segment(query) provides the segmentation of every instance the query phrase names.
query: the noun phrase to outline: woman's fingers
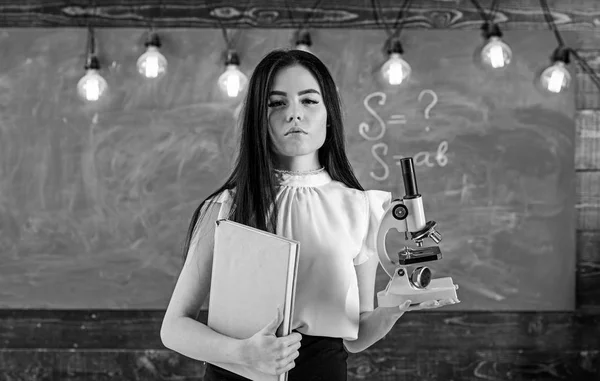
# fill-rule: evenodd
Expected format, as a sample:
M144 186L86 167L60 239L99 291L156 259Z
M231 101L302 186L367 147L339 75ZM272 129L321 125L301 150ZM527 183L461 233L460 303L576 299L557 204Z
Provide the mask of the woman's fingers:
M286 358L295 353L298 353L299 348L301 347L301 343L299 342L297 342L293 344L284 349L284 350L282 354L282 358Z
M284 358L278 361L278 367L276 370L277 374L281 374L292 369L295 365L294 359L295 360L299 355L299 351L295 351L291 353L291 354Z
M410 308L411 311L418 310L436 308L448 305L459 303L459 301L454 299L444 299L440 300L434 300L423 302L415 306Z

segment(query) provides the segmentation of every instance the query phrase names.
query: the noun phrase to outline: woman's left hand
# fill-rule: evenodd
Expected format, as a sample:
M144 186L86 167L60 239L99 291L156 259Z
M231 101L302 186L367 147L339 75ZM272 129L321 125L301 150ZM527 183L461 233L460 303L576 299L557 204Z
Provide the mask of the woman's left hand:
M386 319L391 319L392 322L394 322L400 318L404 313L411 311L427 309L437 308L448 305L455 304L459 302L458 300L451 299L435 300L423 302L419 304L412 305L410 300L408 300L404 303L398 306L390 307L386 307L378 306L377 308L384 317Z
M427 309L437 308L448 305L459 303L459 301L454 299L445 299L441 300L435 300L423 302L419 304L409 306L407 310L409 311L413 311Z

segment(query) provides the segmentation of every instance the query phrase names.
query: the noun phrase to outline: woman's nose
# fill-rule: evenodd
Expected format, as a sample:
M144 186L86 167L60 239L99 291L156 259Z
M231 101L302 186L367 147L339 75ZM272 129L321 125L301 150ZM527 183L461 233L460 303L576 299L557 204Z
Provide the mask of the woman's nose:
M287 122L292 122L296 120L301 121L303 117L302 113L299 107L295 106L291 106L289 109L289 113L287 117Z

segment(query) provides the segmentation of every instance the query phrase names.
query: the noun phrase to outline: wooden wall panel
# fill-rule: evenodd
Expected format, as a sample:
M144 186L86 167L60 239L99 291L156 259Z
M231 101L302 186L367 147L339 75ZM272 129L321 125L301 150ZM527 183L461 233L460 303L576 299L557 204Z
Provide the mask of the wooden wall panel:
M446 312L441 311L412 312L404 315L398 323L380 344L386 347L392 345L400 353L410 353L417 347L424 350L454 349L462 351L478 349L535 350L546 348L560 348L572 350L592 350L597 348L600 335L600 315L593 314L562 312ZM160 327L164 313L160 311L94 310L0 310L0 342L5 349L33 350L43 348L74 350L102 349L113 348L121 350L148 349L164 349L159 337ZM202 311L198 321L206 322L208 312ZM583 257L594 256L588 252L581 252Z
M577 234L577 278L576 293L577 297L576 302L579 311L590 313L600 314L600 231L579 231ZM600 342L600 335L597 340Z
M350 355L348 362L350 380L519 380L554 380L565 379L581 381L592 380L600 373L600 353L597 339L600 335L600 315L563 313L498 313L476 312L463 313L435 311L408 313L385 338L364 352ZM164 348L157 337L163 312L157 311L0 311L0 340L4 349L0 349L0 380L173 380L199 380L204 370L202 362L186 358ZM204 311L199 320L207 321Z
M397 353L394 345L374 347L360 354L351 354L348 359L348 381L446 381L450 380L471 381L491 380L496 381L522 381L526 380L545 381L570 380L583 381L597 381L600 368L600 352L596 350L586 351L560 350L535 351L525 350L482 350L459 352L451 349L437 350L424 350L416 348L410 353ZM201 381L204 374L204 363L185 358L167 350L135 350L121 351L100 349L87 351L49 350L25 351L0 349L0 379L14 381L161 381L169 380L186 381Z
M574 83L576 87L576 107L580 110L600 110L600 91L587 72L583 69L582 64L575 57L571 57L571 64L574 68L576 75ZM586 38L583 38L579 43L580 48L577 51L578 55L584 60L588 67L596 73L600 75L600 39L592 38L595 34L585 33ZM591 39L594 46L587 46Z
M591 171L577 171L576 176L577 181L576 188L576 192L578 199L576 206L577 208L578 221L576 225L580 230L600 230L600 171L595 170Z
M576 129L575 170L596 170L600 169L600 110L587 110L578 111L576 118Z
M373 13L372 2L361 0L289 0L276 2L269 0L215 0L211 1L161 0L138 1L134 0L72 1L29 0L25 2L13 0L1 0L0 5L0 27L84 27L88 23L100 27L144 27L152 23L161 28L194 27L214 28L223 25L229 28L235 27L284 28L297 27L308 19L307 25L314 28L384 28ZM407 28L437 28L480 29L481 16L470 0L428 0L413 2L403 21ZM548 0L556 23L561 30L595 30L600 16L600 3L595 0ZM495 19L506 30L518 30L547 29L541 8L538 0L502 0ZM385 20L387 25L393 25L402 3L397 0L380 0L379 20ZM493 0L479 0L483 9L489 12Z

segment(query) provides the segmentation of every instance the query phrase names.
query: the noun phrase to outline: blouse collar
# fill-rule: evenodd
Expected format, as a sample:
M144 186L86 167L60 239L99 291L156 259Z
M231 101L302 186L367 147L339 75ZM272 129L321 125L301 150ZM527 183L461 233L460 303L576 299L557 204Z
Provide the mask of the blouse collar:
M293 171L274 169L274 173L276 182L279 186L298 187L315 187L327 184L333 180L323 166L322 168L308 171Z

